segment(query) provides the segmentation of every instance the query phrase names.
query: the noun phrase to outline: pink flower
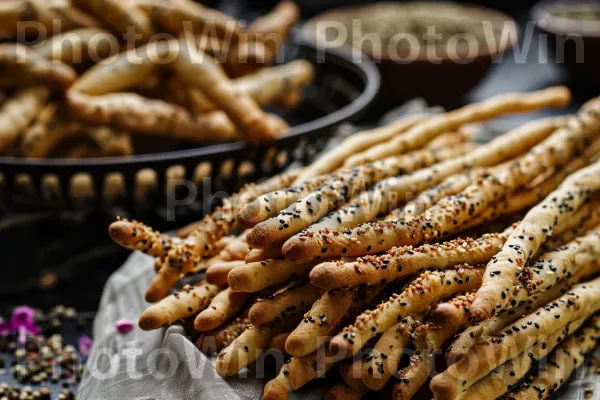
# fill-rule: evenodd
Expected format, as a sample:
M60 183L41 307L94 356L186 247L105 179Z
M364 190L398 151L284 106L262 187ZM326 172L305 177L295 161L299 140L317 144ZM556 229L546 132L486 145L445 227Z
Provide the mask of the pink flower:
M90 356L91 350L93 346L93 341L90 337L86 335L83 335L78 338L78 343L79 351L82 357L86 358Z
M129 332L134 328L134 324L131 320L125 319L120 319L116 321L115 326L119 333L124 334L128 333Z
M10 321L0 323L0 334L17 333L18 335L18 340L20 344L25 344L27 336L27 334L38 335L40 331L39 329L35 324L35 311L33 308L26 306L21 306L14 309Z

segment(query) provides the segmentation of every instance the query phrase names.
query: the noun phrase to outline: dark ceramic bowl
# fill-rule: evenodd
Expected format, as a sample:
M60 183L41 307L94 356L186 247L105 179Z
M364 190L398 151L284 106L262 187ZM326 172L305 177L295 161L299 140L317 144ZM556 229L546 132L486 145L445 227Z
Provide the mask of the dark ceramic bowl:
M532 8L530 18L534 21L539 32L547 36L548 51L549 61L562 67L573 80L600 85L600 1L573 0L571 1L541 1ZM573 13L584 8L593 9L599 18L594 20L584 20L575 18Z
M495 59L514 46L518 35L518 29L514 20L502 13L488 8L451 3L425 2L413 2L405 4L393 3L378 3L370 5L352 6L344 7L325 12L309 20L304 27L304 33L308 40L332 47L334 41L325 30L341 22L363 18L377 7L389 7L389 13L385 12L387 18L394 14L405 21L419 19L402 15L407 12L427 12L423 25L433 20L437 31L446 27L448 37L455 35L459 44L461 39L460 35L471 32L468 29L461 33L465 21L470 24L485 24L495 31L505 29L508 40L492 42L481 35L484 40L475 42L465 47L455 47L453 52L448 40L443 47L438 47L433 57L426 49L414 57L397 56L383 47L383 51L376 52L372 49L361 49L364 53L374 60L380 71L382 78L380 97L380 105L388 109L414 97L422 97L431 103L451 108L458 106L466 93L472 89L487 73ZM361 52L341 43L339 44L348 51ZM423 33L417 30L419 36Z

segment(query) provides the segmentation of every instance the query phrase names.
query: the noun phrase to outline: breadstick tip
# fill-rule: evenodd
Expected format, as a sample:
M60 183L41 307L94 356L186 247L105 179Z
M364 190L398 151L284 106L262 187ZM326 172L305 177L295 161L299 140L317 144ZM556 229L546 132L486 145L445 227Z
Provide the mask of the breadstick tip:
M230 271L227 277L227 281L231 290L234 292L244 291L241 290L248 287L248 280L247 274L245 274L241 268L239 269L235 268Z
M287 379L280 378L278 375L277 377L269 381L265 386L264 391L263 400L287 400L290 389Z
M252 245L260 248L265 247L269 244L269 227L262 224L257 224L248 234L248 236Z
M112 239L114 241L118 244L122 243L125 240L131 236L132 232L132 225L129 221L125 220L121 220L119 219L109 225L108 231L109 235Z
M140 317L138 323L139 327L143 330L147 331L154 330L159 328L163 325L165 321L164 321L160 312L152 307L150 307L143 312Z
M260 215L260 206L261 208L260 201L256 200L246 204L239 209L237 221L242 227L247 228L252 228L261 221L256 218Z
M430 383L430 388L433 394L433 400L451 400L456 398L458 394L455 393L455 389L454 385L450 382L444 379L444 375L438 375L433 377Z
M158 301L165 297L166 294L170 287L165 287L165 279L166 275L170 275L173 271L166 270L165 271L163 267L159 272L152 280L145 294L145 300L150 303L153 303Z
M479 290L476 295L475 299L470 309L470 314L474 321L478 322L483 321L492 317L493 315L488 306L490 299L493 299L494 297L483 291Z
M295 262L301 262L310 261L310 258L306 260L306 254L315 254L310 249L310 247L316 247L317 244L313 242L301 242L297 237L292 237L283 244L282 251L283 255L288 259Z
M309 275L310 283L319 288L326 289L335 288L340 285L336 285L336 280L334 276L332 276L332 270L336 267L336 263L332 262L325 262L316 266L310 271Z
M345 358L350 356L353 354L353 350L352 346L348 341L348 340L343 338L342 335L336 335L331 341L329 345L331 350L339 354L344 356ZM349 336L352 333L348 333Z

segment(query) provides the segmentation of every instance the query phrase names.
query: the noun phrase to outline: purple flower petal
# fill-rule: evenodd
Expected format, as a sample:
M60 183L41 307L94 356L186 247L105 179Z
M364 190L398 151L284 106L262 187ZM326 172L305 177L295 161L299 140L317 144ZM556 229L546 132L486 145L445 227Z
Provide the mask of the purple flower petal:
M2 324L4 326L0 326L0 331L8 330L8 332L15 333L19 333L19 335L26 335L26 333L33 335L38 335L40 331L38 327L35 324L35 311L33 308L26 306L21 306L14 309L10 322L8 322L8 325Z
M82 357L87 358L88 358L91 352L91 350L93 346L93 341L90 337L86 335L83 335L78 338L78 343L79 351Z
M115 326L119 333L124 334L128 333L129 332L134 328L134 324L131 320L125 319L118 319L120 320L116 321Z

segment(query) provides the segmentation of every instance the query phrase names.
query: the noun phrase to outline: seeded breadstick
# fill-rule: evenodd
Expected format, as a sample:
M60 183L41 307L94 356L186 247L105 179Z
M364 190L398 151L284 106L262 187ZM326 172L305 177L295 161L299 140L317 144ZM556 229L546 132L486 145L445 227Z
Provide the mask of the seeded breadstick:
M246 263L251 263L261 261L265 261L271 259L281 258L282 254L281 253L281 246L273 245L275 246L269 246L265 248L260 249L256 248L250 249L245 258Z
M371 390L381 390L397 370L404 352L412 341L412 335L422 322L422 317L416 316L415 318L407 317L383 333L366 359L363 364L361 378L364 384Z
M310 307L321 295L322 291L307 283L304 283L286 288L265 299L259 299L251 308L249 312L250 321L255 325L263 325L276 320L285 318L289 314L302 313L310 308Z
M245 235L243 234L237 237L233 237L231 241L215 256L209 261L209 265L214 263L231 261L244 260L248 252L249 248L248 244L245 239Z
M229 288L227 288L217 294L211 301L206 309L198 314L194 322L194 328L198 331L202 331L203 332L213 330L223 325L228 320L237 314L246 304L251 299L251 294L234 292Z
M297 175L298 171L281 173L259 184L246 185L242 190L230 198L223 201L223 205L219 207L210 215L206 216L193 232L191 232L185 242L170 250L167 259L156 276L151 283L146 293L146 299L150 301L161 299L179 278L181 274L185 274L198 265L205 254L210 254L222 237L229 234L234 223L237 210L240 205L252 200L263 193L275 190L279 187L286 187Z
M111 224L109 228L109 235L115 242L126 248L133 250L138 250L147 254L157 257L165 256L174 244L180 243L180 240L167 235L163 235L147 226L135 220L130 221L126 219L122 219L118 217L116 222Z
M386 141L410 128L427 117L422 115L414 115L405 117L384 126L370 130L363 131L350 136L332 150L323 154L312 163L305 168L303 172L292 185L297 186L308 180L317 176L331 172L342 166L345 160L352 155L360 151L368 148L376 144Z
M78 133L80 126L77 122L61 120L58 116L58 105L51 103L39 112L34 121L23 133L20 147L22 155L28 158L40 158L47 157L59 142Z
M240 314L224 325L212 331L203 333L197 341L196 345L202 352L209 352L220 351L228 346L240 335L244 332L250 323L249 319L247 317L248 307L243 311Z
M18 91L14 97L6 101L0 105L0 151L4 151L9 146L14 143L21 131L27 127L44 107L49 96L50 91L44 87L34 87Z
M259 355L268 348L268 344L274 336L282 332L286 332L289 328L297 324L301 314L291 314L275 323L261 326L248 325L245 331L240 335L226 348L221 351L218 356L216 362L216 367L217 373L222 376L231 376L237 373L244 367L254 362Z
M301 264L297 264L291 261L283 259L269 259L262 261L242 264L230 272L227 279L230 286L234 291L247 292L251 293L259 291L269 287L300 279L306 279L310 270L318 262L312 262Z
M195 51L181 41L178 54L170 66L187 82L198 87L208 99L225 112L234 123L241 133L247 136L249 140L255 143L272 141L278 133L272 129L266 121L265 114L254 100L247 96L236 93L231 82L222 72L211 58L200 51Z
M475 324L467 328L459 334L446 351L446 362L450 365L462 359L472 347L495 336L506 327L535 310L549 303L557 298L567 292L571 285L570 282L564 281L548 290L533 296L525 302L512 309L502 311L493 317Z
M480 320L491 317L498 304L502 309L512 298L510 292L517 280L517 275L519 268L523 267L538 250L545 240L553 235L552 230L572 217L573 212L587 200L590 190L594 190L600 187L600 161L572 175L556 190L537 206L530 210L509 238L503 248L487 266L484 282L473 305L472 313L475 319ZM501 298L504 293L505 297Z
M171 324L181 319L189 317L196 314L206 308L211 300L220 290L219 286L203 281L193 286L186 285L180 292L167 297L145 310L140 317L139 322L139 326L144 330L150 330L157 329L163 326Z
M113 157L117 156L121 157L133 155L133 148L129 134L125 132L117 130L107 126L90 126L84 128L83 132L89 139L93 141L101 155L105 157Z
M442 160L446 160L468 152L473 149L473 144L467 143L450 146L446 144L439 147L429 147L406 154L341 172L337 174L335 178L329 181L318 190L299 200L274 217L260 223L253 228L250 234L252 242L258 246L262 246L287 239L298 232L325 217L327 213L371 186L381 179L411 172L436 163ZM452 136L448 136L448 141L452 141Z
M238 260L234 261L222 262L217 262L210 265L205 272L205 276L207 281L221 286L226 286L228 283L228 275L232 270L245 264L244 260Z
M390 328L405 317L426 311L430 304L459 292L474 290L480 286L483 269L465 265L460 265L444 271L425 271L407 285L400 294L395 294L386 301L378 305L376 309L367 311L358 316L354 324L345 328L342 332L332 339L331 344L333 349L341 349L342 353L350 356L357 353L369 339Z
M352 287L364 284L374 284L409 276L420 271L428 269L444 269L452 266L466 263L474 265L488 262L502 247L513 228L511 227L502 233L487 234L476 240L469 238L464 239L460 238L443 243L427 244L417 247L408 246L392 248L382 255L377 255L360 257L355 261L332 261L319 264L310 273L311 284L324 289L330 289L342 287Z
M372 189L362 193L347 205L338 210L331 213L324 219L313 225L304 232L289 239L284 245L284 254L289 258L297 261L318 256L329 256L321 253L324 244L321 230L337 231L344 227L354 226L360 223L374 219L378 215L387 212L401 201L433 186L447 177L470 168L494 165L516 156L528 150L534 145L548 136L568 120L564 118L551 118L532 122L494 139L487 144L481 145L469 154L445 161L404 176L385 179L376 184ZM392 245L399 245L395 239ZM342 239L340 234L336 241Z
M498 398L514 385L518 383L521 379L530 369L536 361L544 357L549 353L564 339L568 337L570 333L577 331L586 320L583 318L567 325L531 347L518 356L497 368L457 397L457 399L468 398L494 399Z
M498 335L473 347L462 359L432 379L430 387L436 400L454 399L460 392L469 388L495 368L507 361L517 356L530 347L568 324L581 318L585 318L600 309L600 278L577 286L555 301L537 310L534 314L528 315L517 321L505 329ZM484 364L477 360L485 360Z
M286 349L289 354L296 356L303 356L314 352L329 339L332 334L336 333L343 321L352 319L370 305L380 294L386 285L375 285L375 286L355 288L351 290L331 290L324 293L314 303L304 316L302 321L291 333L286 344Z
M399 382L394 387L394 400L410 399L420 389L430 376L436 354L451 337L465 326L468 321L468 311L474 297L472 294L465 294L453 298L446 303L438 304L432 311L435 315L434 320L442 320L437 324L430 322L417 327L414 334L415 352L411 357L409 366L399 372Z
M510 304L512 305L527 300L531 295L547 290L562 279L568 279L577 273L580 268L583 268L600 258L600 226L597 226L583 236L577 238L564 246L555 249L544 254L534 262L526 265L521 269L518 278L521 283L512 289L510 295L511 299Z
M74 5L88 12L113 29L120 35L131 35L130 29L135 29L135 35L141 35L142 40L146 41L150 39L154 32L152 23L148 17L132 2L115 0L73 0Z
M593 317L589 325L585 326L570 336L559 345L549 356L547 362L547 368L543 371L538 371L531 379L522 384L520 388L511 392L508 396L509 399L524 400L544 399L554 394L567 381L570 376L585 360L585 355L593 350L596 346L600 337L600 322L597 317Z
M52 62L38 55L23 45L15 43L5 43L0 45L0 67L3 73L0 79L0 85L6 85L15 86L21 83L29 85L37 83L49 85L54 88L58 88L63 90L69 87L75 80L77 76L75 71L67 65L57 61Z
M308 355L300 357L293 357L286 362L280 371L277 377L267 383L264 389L264 400L278 400L287 399L289 392L298 389L307 383L322 376L341 359L340 357L326 349L312 353Z
M454 130L465 124L488 120L506 114L527 112L548 107L563 107L569 103L571 99L570 91L565 87L554 87L540 91L529 93L510 93L496 96L481 102L468 105L457 110L434 116L425 121L418 124L403 134L395 137L389 141L372 147L364 152L356 155L346 161L346 166L355 166L404 152L419 146L434 138L441 133Z
M98 28L81 28L51 36L40 44L33 47L37 56L44 58L48 60L59 61L69 65L78 64L86 61L90 58L95 62L102 60L119 51L119 43L115 36L105 30Z
M394 157L353 169L344 169L337 171L333 174L311 178L297 187L293 187L261 197L241 209L239 218L242 225L249 227L253 226L262 221L250 234L251 240L262 239L261 246L279 240L285 239L311 223L316 221L330 210L336 207L379 180L391 176L407 173L439 161L467 151L473 145L452 146L447 150L448 145L464 141L464 136L455 133L451 133L440 137L425 148L402 156ZM267 231L261 235L271 235L265 238L260 238L261 233L255 231L263 229ZM271 237L278 233L280 237Z

